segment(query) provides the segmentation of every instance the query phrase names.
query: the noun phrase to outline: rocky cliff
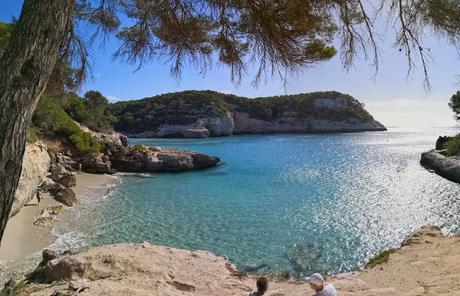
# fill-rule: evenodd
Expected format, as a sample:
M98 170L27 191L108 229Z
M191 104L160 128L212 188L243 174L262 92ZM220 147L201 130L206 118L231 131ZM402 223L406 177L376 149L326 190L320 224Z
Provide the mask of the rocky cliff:
M23 206L29 202L34 198L39 186L46 178L51 162L51 160L46 148L42 143L38 142L34 144L27 144L23 160L23 165L20 179L13 203L12 210L10 216L17 214Z
M43 251L43 262L24 282L20 275L11 280L0 295L109 295L113 296L124 295L142 296L153 295L183 296L222 295L247 295L255 289L255 276L240 274L226 257L221 257L205 251L192 251L152 245L145 242L137 244L122 244L97 247L75 255L69 252L59 255L50 251ZM437 227L425 227L404 242L402 247L391 254L387 262L361 272L338 275L329 279L343 296L380 296L401 295L405 296L426 295L460 295L460 237L444 237ZM299 281L271 279L267 295L313 295L308 284Z
M336 92L321 92L306 94L251 99L209 91L187 91L178 93L167 94L141 100L117 103L113 109L120 121L115 125L115 129L131 137L195 137L226 136L234 134L263 133L316 133L339 132L376 131L386 130L384 126L378 122L364 109L364 105L350 96Z

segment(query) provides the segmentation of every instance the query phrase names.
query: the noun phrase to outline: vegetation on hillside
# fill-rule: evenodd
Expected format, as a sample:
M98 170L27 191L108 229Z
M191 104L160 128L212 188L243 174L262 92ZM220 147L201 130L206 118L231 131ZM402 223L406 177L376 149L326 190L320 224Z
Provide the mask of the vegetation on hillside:
M250 114L252 117L264 120L268 120L279 119L284 112L295 112L298 119L309 117L320 118L334 120L344 120L348 118L354 118L364 120L372 118L370 114L364 109L364 105L349 95L344 94L337 92L331 91L329 92L317 92L292 95L265 97L250 99L242 97L230 96L224 97L227 103L237 105L236 110ZM330 108L315 107L314 100L320 98L336 98L338 97L344 98L346 102L346 107L343 111Z
M64 110L61 106L56 103L53 99L47 96L42 96L39 104L33 117L34 126L43 131L48 135L57 137L71 145L80 152L98 152L105 148L103 144L93 138L90 134L83 131Z
M111 108L112 113L117 117L118 121L114 126L115 130L124 131L131 133L138 133L147 130L156 128L161 124L187 124L194 123L197 118L205 116L216 116L229 110L224 98L227 95L209 91L187 91L185 92L169 93L153 97L140 100L119 102L114 104Z
M211 91L183 91L185 92L170 93L140 100L116 103L111 108L111 112L117 117L118 121L115 125L115 129L121 131L129 133L137 133L158 128L162 124L192 124L199 118L217 116L231 110L249 113L252 118L269 121L281 119L283 114L290 113L300 119L307 117L334 120L345 120L351 118L362 120L367 120L372 118L361 103L350 96L336 92L320 92L305 94L250 99ZM333 108L319 107L315 105L314 99L321 98L336 98L341 96L345 101L345 108L338 110Z
M460 153L460 134L459 134L454 137L449 138L444 144L444 148L446 149L448 155L452 156L455 155L459 155ZM449 106L455 114L455 118L460 121L460 91L456 91L458 92L452 96L449 102Z
M104 97L99 91L88 91L83 98L80 97L74 93L68 94L64 104L64 109L68 114L71 117L78 122L95 131L108 131L113 130L113 125L117 120L110 110L110 104L106 97Z

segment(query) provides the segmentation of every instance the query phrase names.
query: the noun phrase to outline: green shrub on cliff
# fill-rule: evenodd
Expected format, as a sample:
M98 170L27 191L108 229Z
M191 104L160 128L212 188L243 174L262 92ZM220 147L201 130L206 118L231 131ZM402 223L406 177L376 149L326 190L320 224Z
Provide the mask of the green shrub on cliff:
M388 249L378 254L369 260L365 267L368 268L372 268L378 265L389 262L390 256L390 255L396 251L396 249Z
M29 126L27 130L27 142L32 144L38 141L38 136L36 130L34 126Z
M450 139L445 143L444 142L444 147L447 151L447 154L451 156L458 155L460 154L460 134L459 134L454 137Z
M33 117L33 122L36 127L45 131L54 133L58 137L60 137L69 142L80 152L97 152L103 150L103 144L96 140L88 133L84 132L56 102L51 98L47 96L42 96Z

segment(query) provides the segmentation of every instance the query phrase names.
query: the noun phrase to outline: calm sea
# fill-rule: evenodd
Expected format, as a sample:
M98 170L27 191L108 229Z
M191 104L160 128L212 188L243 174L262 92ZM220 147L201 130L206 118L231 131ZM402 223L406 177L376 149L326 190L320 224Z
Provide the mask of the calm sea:
M69 246L78 241L88 245L96 245L146 240L152 243L181 248L209 250L218 255L226 255L243 271L276 274L288 272L297 276L316 271L335 273L358 269L372 256L385 249L398 246L407 235L426 224L439 225L447 235L460 230L460 186L429 172L419 165L420 153L433 148L437 136L456 133L456 129L436 128L417 131L391 129L387 132L357 133L353 134L236 136L221 138L199 139L132 139L129 144L144 144L152 146L167 146L193 150L220 157L223 164L213 169L177 174L121 175L119 185L104 199L87 198L78 215L78 221L71 222L72 233L63 239Z

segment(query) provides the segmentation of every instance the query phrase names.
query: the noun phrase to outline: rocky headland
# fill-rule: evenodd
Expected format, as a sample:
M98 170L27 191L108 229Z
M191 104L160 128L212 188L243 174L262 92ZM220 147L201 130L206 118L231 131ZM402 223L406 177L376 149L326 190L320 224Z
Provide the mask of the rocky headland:
M246 295L255 288L255 276L240 273L226 257L220 257L205 251L192 251L152 245L146 242L135 244L123 244L98 247L79 253L67 252L60 254L44 250L43 260L35 271L25 277L18 275L8 283L0 295L134 295L160 295L164 296L203 295ZM425 227L405 240L400 249L385 252L388 256L377 265L360 272L341 274L327 279L336 286L340 296L380 296L401 295L405 296L428 295L460 295L460 237L444 237L437 227ZM312 293L308 285L302 281L275 278L270 281L268 295L308 295Z
M383 131L387 129L372 117L365 109L363 104L349 95L336 92L320 92L305 94L250 99L211 91L186 91L161 95L136 101L129 101L116 103L110 108L119 121L113 125L115 130L131 137L172 137L199 138L240 134L295 133L323 133L342 132Z
M445 149L444 145L451 137L439 137L436 143L435 149L422 153L420 162L422 166L453 182L460 183L460 156L456 155L449 155L448 151Z

